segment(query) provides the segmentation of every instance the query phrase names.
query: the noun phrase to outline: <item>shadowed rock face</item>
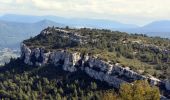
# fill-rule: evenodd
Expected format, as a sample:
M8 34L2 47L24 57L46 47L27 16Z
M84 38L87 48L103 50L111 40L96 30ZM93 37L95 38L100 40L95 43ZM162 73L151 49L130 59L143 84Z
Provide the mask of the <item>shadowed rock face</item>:
M104 81L116 88L119 88L120 84L126 82L132 82L136 80L142 80L146 79L149 80L151 85L156 85L162 83L160 80L152 77L146 77L137 73L133 71L128 68L125 68L118 64L109 64L109 62L106 62L93 56L90 56L87 54L84 55L78 52L71 52L64 50L58 50L51 52L45 52L45 49L41 48L36 48L32 49L25 45L26 44L21 44L21 59L23 59L24 63L29 65L42 66L47 65L45 64L51 63L57 66L58 65L62 65L63 70L71 72L75 72L81 70L85 71L89 76L99 80L102 81Z

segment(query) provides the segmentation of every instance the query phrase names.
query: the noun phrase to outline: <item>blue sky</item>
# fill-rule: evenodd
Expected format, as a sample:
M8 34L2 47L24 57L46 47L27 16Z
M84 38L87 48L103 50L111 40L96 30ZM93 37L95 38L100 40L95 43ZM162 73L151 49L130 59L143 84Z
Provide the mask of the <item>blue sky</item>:
M102 19L106 19L115 21L119 21L124 23L128 23L141 25L157 20L166 20L170 19L170 0L1 0L0 3L0 15L7 14L17 14L38 15L51 15L68 17L89 18Z

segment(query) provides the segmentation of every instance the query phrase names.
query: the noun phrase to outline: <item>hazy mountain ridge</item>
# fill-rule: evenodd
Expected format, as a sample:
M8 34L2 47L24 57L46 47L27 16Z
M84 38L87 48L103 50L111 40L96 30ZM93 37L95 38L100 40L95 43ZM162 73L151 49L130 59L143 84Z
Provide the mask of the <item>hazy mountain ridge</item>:
M1 15L0 20L16 22L27 23L34 23L45 19L50 20L55 22L60 23L71 26L84 27L101 28L116 29L121 28L119 29L126 28L136 28L139 26L131 24L126 24L115 21L99 19L77 18L69 18L54 16L38 16L22 15L8 14L3 16L2 17Z
M19 43L23 40L29 37L37 35L41 30L49 26L65 27L67 25L73 27L79 28L84 27L94 28L107 29L116 30L131 33L139 33L146 34L150 36L158 36L166 38L170 38L170 21L167 20L163 21L159 21L153 22L147 25L140 27L136 25L130 24L124 24L119 22L106 20L98 19L89 19L71 18L67 18L55 16L36 16L24 15L6 14L8 15L1 16L0 19L0 47L19 47Z
M122 31L123 31L131 33L141 33L146 34L150 36L159 36L165 38L170 38L170 29L169 31L170 27L170 21L168 20L164 20L160 21L156 21L143 26L142 27L129 29L121 30Z
M20 42L25 39L29 37L34 36L38 33L43 29L49 26L55 26L64 27L64 25L62 24L57 23L47 20L43 20L35 23L22 23L2 21L0 21L0 46L3 47L16 47L16 46L18 47Z
M165 20L155 21L151 23L149 23L143 26L139 27L138 25L130 24L121 23L116 21L107 20L101 19L94 19L76 18L70 18L55 16L49 16L51 15L44 16L40 16L22 15L11 14L7 14L0 17L0 20L5 21L15 22L20 23L34 23L39 22L43 20L49 20L53 23L59 23L64 24L69 26L78 27L85 27L96 28L100 28L116 30L128 32L133 33L144 33L150 35L152 35L152 33L155 33L155 36L165 36L161 33L170 33L170 29L169 31L170 26L170 22L169 20ZM159 34L160 32L161 34ZM168 37L170 37L169 35Z

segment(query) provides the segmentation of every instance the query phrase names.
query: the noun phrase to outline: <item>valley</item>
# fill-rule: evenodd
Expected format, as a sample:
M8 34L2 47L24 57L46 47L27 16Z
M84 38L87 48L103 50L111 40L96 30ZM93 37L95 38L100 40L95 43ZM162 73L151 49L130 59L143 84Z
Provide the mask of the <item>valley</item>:
M9 63L11 58L13 58L14 59L19 57L20 55L20 51L16 49L2 48L4 49L0 49L0 66L4 65L5 63Z

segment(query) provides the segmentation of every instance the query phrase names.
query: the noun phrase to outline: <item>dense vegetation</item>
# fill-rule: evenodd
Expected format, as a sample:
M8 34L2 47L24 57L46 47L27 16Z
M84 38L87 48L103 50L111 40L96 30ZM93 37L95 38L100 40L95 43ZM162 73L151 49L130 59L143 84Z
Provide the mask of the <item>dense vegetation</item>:
M14 60L12 59L10 63L2 67L0 67L0 99L11 100L79 100L132 100L136 100L136 98L140 100L159 100L160 96L159 95L159 89L155 87L150 87L150 85L145 81L137 81L133 83L134 85L127 84L123 84L119 90L114 89L106 83L95 80L89 77L85 73L81 71L77 71L76 73L71 73L63 71L60 66L49 65L42 67L37 67L25 65L22 60L18 59Z
M84 43L80 43L75 41L71 41L69 37L61 37L61 33L57 32L53 26L52 28L49 28L45 29L52 33L44 36L45 35L40 34L37 36L33 38L24 41L24 43L31 47L45 47L47 51L48 50L65 49L72 51L78 51L84 53L89 53L95 55L96 55L100 58L107 61L111 61L113 63L119 63L123 65L123 66L127 66L134 70L139 72L139 73L147 75L148 73L152 75L161 79L163 79L167 78L167 74L169 70L168 70L170 66L170 40L168 39L161 38L157 37L149 37L145 35L141 34L129 34L116 31L93 29L84 28L80 29L73 29L65 28L63 29L72 33L75 33L83 37L85 37L86 42Z

